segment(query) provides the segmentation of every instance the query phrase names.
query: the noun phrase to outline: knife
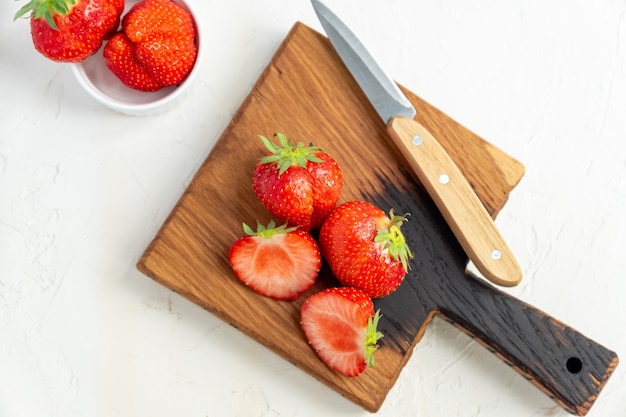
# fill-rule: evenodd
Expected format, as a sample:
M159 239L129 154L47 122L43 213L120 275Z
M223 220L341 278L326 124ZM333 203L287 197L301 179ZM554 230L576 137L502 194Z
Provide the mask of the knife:
M521 270L513 254L496 227L493 220L465 177L442 146L421 124L414 120L416 110L394 81L388 77L352 31L327 7L318 0L311 0L314 9L332 45L387 127L389 135L437 206L467 255L481 274L490 281L498 285L510 287L519 284L522 278Z

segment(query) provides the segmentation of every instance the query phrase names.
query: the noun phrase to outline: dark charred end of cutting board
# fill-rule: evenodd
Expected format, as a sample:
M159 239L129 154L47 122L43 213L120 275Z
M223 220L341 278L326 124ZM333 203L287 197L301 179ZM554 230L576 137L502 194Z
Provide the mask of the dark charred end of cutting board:
M571 382L562 384L568 390L566 396L553 388L559 384L558 375L552 381L538 380L533 380L530 373L531 381L556 401L560 405L571 413L583 416L588 413L620 361L615 352L609 350L597 343L584 337L573 329L565 327L564 331L570 339L564 343L564 348L551 358L556 368L557 365L566 370L565 374L570 377Z
M563 408L576 415L586 415L613 373L618 363L618 358L615 352L608 349L541 311L507 295L477 279L472 297L475 301L465 301L459 304L450 303L439 312L442 317L474 338L479 343L488 349L550 397ZM459 308L463 310L462 314L457 313Z
M401 286L390 296L375 300L375 306L383 313L379 329L390 338L383 339L385 348L397 349L404 354L409 353L421 338L427 325L435 315L440 315L474 338L538 387L565 409L577 415L586 414L613 372L618 362L616 354L539 310L510 296L482 280L466 273L467 257L430 199L418 185L412 182L411 175L404 169L400 168L391 174L387 172L375 174L384 191L378 194L363 194L364 198L387 212L391 207L400 214L412 209L410 219L402 225L402 230L415 256L410 262L411 268Z

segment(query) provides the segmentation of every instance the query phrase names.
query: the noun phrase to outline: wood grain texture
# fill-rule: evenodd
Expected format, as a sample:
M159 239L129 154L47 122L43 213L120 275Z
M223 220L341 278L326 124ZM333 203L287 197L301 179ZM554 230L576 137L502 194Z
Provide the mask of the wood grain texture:
M301 23L296 24L139 261L138 269L158 282L208 310L369 411L378 410L431 319L438 313L475 337L565 407L581 415L589 409L618 362L615 354L535 309L466 274L467 258L428 195L410 173L404 160L389 139L385 127L326 39ZM364 199L382 208L411 213L410 221L402 227L416 255L406 280L394 294L374 302L384 315L379 326L385 335L376 360L378 366L355 378L345 378L326 367L307 344L299 325L299 309L307 294L295 302L279 302L258 295L237 281L226 259L231 245L242 233L240 223L268 222L269 216L252 192L251 177L254 165L265 152L258 135L270 136L278 130L293 139L317 144L335 156L344 172L345 184L341 201ZM403 89L418 111L416 119L438 138L462 171L489 212L495 216L523 174L522 165L407 90ZM325 265L311 293L338 283ZM583 364L578 372L567 371L566 362L573 357Z

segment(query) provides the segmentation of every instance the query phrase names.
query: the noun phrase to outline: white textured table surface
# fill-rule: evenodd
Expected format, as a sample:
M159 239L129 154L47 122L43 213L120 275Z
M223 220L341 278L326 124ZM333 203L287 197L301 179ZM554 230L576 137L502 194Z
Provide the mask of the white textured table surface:
M209 45L197 85L177 108L159 117L134 118L116 114L93 101L76 83L68 66L51 63L33 51L27 20L11 21L22 2L1 1L0 48L0 416L108 417L115 416L368 416L366 412L218 319L137 272L134 265L295 21L321 29L308 1L194 0ZM622 356L626 351L626 2L613 0L584 1L417 1L329 0L325 3L346 20L396 80L526 165L526 174L496 221L518 257L524 273L522 285L507 291L573 327ZM457 329L437 319L428 329L378 415L383 416L444 416L517 417L569 415L539 390ZM600 417L626 416L626 364L618 368L588 415Z

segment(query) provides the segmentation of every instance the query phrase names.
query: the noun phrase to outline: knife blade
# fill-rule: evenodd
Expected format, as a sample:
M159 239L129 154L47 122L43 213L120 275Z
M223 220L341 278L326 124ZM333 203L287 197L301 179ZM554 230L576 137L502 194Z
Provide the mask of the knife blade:
M488 212L460 170L442 146L424 126L414 120L416 110L394 81L387 75L348 26L319 0L311 0L314 9L332 45L387 127L389 135L437 206L470 260L484 277L495 284L510 287L519 284L522 278L521 268Z

